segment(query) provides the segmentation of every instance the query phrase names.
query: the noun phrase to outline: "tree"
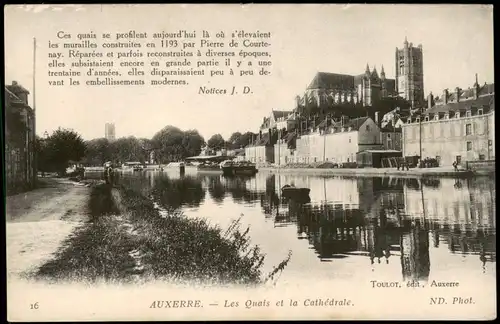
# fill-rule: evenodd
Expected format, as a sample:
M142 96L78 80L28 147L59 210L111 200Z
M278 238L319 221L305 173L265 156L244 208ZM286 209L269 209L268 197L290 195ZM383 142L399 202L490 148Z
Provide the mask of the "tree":
M70 160L79 161L85 156L86 147L85 143L79 134L71 130L63 129L59 128L50 136L46 140L46 150L47 162L60 174L64 174Z
M107 161L111 161L117 164L123 163L129 161L137 161L143 163L150 160L151 152L154 152L154 160L158 163L167 163L173 161L178 161L190 156L200 155L201 149L205 144L204 138L199 134L197 130L189 130L185 132L174 126L166 126L154 135L152 139L142 138L136 138L132 136L120 138L115 141L110 142L104 138L99 138L86 142L87 146L87 151L85 157L87 163L95 165L101 165Z
M110 149L111 153L112 161L119 164L129 161L135 161L143 163L148 159L147 155L147 151L143 149L141 143L136 137L131 136L129 137L123 137L116 140L110 143Z
M246 132L240 136L240 147L243 148L252 143L253 140L256 136L257 135L252 132Z
M207 142L207 147L212 150L215 151L222 150L220 149L224 148L225 141L221 134L214 134Z
M240 148L241 144L241 140L242 134L239 132L234 132L230 137L228 141L229 147L229 148L234 149Z
M152 143L151 139L143 138L139 138L141 139L138 139L140 145L145 155L145 158L148 162L150 159L152 156L155 160L154 154L151 156L151 153L154 152L153 144ZM154 163L154 161L150 162L153 163Z
M202 147L205 145L205 141L203 137L199 134L197 130L189 130L185 132L184 131L183 143L183 147L186 149L184 157L194 156L198 156L201 152Z
M111 150L110 143L106 138L97 138L99 139L94 139L86 142L86 147L87 147L86 151L85 160L86 163L92 165L102 165L106 162L112 160Z
M204 138L195 130L189 130L185 132L174 126L167 126L154 135L151 141L151 146L155 151L157 159L164 163L172 161L178 161L190 156L200 155L202 146L205 144Z
M177 156L181 146L182 146L183 132L179 128L172 126L166 126L161 130L154 135L152 139L152 144L156 151L158 160L164 163L177 160Z

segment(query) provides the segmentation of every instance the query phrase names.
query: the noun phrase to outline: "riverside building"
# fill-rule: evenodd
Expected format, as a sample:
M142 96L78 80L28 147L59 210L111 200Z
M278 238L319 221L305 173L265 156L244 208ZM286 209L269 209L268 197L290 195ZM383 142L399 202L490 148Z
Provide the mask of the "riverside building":
M34 187L37 180L37 170L35 158L35 112L28 104L28 99L29 91L15 81L10 85L6 85L4 90L5 96L4 102L5 108L5 165L6 189L8 194L17 192Z
M440 97L434 97L432 93L428 96L428 107L421 116L410 117L402 127L403 137L403 152L404 156L420 155L424 158L436 158L441 165L451 166L454 160L461 164L467 161L494 160L495 154L494 91L494 84L488 84L478 85L477 76L473 87L463 90L457 87L452 93L446 88Z

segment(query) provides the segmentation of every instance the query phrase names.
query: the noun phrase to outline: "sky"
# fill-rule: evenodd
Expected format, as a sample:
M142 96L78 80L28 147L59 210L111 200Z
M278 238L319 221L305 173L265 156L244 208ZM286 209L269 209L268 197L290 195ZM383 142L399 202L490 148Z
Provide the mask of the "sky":
M443 89L466 88L474 84L476 72L480 83L494 83L493 26L493 7L476 5L190 5L30 5L5 7L5 80L7 84L15 80L33 93L33 38L37 39L36 62L36 98L37 134L50 133L59 127L70 128L80 133L84 139L104 137L105 122L115 122L117 137L130 136L150 138L165 126L172 125L184 130L197 129L206 139L218 132L227 139L234 132L257 131L264 117L269 116L272 110L292 110L295 106L295 97L302 94L317 72L329 72L354 75L364 73L367 64L379 71L383 64L387 78L395 78L395 48L402 48L405 37L416 46L423 45L424 91L440 94ZM271 32L272 74L265 77L242 77L226 76L210 78L198 77L185 87L153 86L129 87L48 86L48 40L55 40L58 30L69 33L108 32L174 32L180 29L215 32L237 30ZM252 94L231 96L198 94L198 88L203 85L224 88L247 85L251 87Z

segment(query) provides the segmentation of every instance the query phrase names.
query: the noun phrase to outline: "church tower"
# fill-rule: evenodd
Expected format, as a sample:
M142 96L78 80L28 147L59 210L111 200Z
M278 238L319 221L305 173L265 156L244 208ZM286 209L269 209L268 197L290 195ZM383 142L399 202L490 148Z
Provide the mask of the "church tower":
M414 47L412 43L409 43L405 37L404 47L400 49L396 48L395 56L396 74L396 88L398 95L404 98L410 102L413 108L419 108L424 107L425 103L424 98L423 71L423 54L422 45L418 45L418 47Z

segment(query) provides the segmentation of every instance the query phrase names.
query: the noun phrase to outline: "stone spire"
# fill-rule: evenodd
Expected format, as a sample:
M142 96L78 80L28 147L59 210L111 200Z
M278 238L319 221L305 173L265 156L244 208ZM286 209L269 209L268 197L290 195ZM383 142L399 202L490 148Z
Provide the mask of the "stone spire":
M372 71L371 75L373 79L378 79L379 75L378 77L378 73L376 67L375 65Z
M381 79L385 79L385 74L384 67L382 64L381 68L381 72L380 75Z
M365 73L366 75L370 75L370 69L368 64L367 62Z

